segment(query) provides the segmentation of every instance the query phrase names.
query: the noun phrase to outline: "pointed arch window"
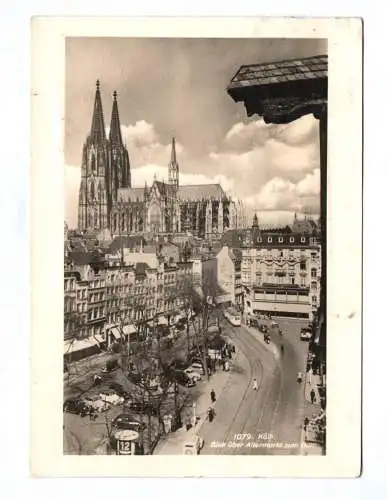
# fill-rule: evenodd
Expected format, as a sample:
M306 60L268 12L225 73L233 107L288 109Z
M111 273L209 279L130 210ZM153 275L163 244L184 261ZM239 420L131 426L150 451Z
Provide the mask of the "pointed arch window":
M95 228L99 227L99 222L98 213L96 210L94 213L94 226Z
M91 170L94 174L95 173L96 167L96 158L94 154L93 154L91 158Z
M103 201L103 190L101 184L99 184L98 187L98 201Z
M93 201L95 198L95 188L94 183L95 182L91 181L90 186L90 199Z

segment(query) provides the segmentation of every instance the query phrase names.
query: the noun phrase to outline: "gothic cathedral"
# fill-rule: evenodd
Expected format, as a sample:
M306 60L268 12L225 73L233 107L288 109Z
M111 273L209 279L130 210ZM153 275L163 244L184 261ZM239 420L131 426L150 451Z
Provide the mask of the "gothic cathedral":
M83 231L98 231L109 229L112 235L140 233L176 233L189 232L198 237L204 238L221 236L225 231L236 227L236 205L225 193L219 184L187 185L179 185L179 166L176 155L175 138L172 139L171 156L168 166L168 183L154 180L152 186L132 188L129 155L122 139L116 92L113 93L113 103L109 136L106 135L99 80L97 81L91 129L83 147L78 212L78 228Z

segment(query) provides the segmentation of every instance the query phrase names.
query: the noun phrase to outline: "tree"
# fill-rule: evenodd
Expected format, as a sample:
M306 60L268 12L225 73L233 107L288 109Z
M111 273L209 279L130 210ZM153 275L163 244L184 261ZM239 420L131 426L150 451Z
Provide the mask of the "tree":
M218 312L216 306L217 283L212 274L207 274L203 279L201 286L195 286L192 276L188 275L183 276L179 279L177 290L183 309L186 313L187 319L186 331L188 348L190 347L189 326L191 321L194 334L193 339L199 347L199 354L201 358L206 377L209 379L208 361L208 333L209 321L212 311ZM196 317L196 321L192 318L194 313ZM218 316L216 321L220 322Z

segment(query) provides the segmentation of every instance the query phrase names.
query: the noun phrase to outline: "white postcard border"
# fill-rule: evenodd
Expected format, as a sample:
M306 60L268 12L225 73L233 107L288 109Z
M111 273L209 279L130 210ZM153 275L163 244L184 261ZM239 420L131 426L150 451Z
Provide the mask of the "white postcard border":
M31 473L36 476L141 476L284 477L354 477L360 473L361 453L361 272L362 244L361 234L362 206L362 25L360 20L350 19L238 18L34 18L32 24L32 87L31 248L31 291L32 329L31 352ZM327 429L327 453L326 457L284 456L225 456L171 457L167 456L131 457L101 456L63 456L62 416L63 346L63 273L64 169L64 112L65 36L202 37L327 38L329 63L328 125L328 264Z

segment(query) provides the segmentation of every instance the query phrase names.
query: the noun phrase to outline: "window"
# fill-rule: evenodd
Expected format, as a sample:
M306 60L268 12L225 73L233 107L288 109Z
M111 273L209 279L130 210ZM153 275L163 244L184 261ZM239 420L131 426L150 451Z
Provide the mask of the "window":
M295 278L291 278L291 284L294 285L295 283Z
M290 237L290 243L294 243L294 237Z
M268 237L268 243L272 243L272 237Z
M306 270L306 261L304 260L303 259L300 263L300 269L304 271Z
M283 257L283 251L280 251L280 257Z
M279 237L278 241L280 242L278 243L283 243L283 237Z
M301 243L305 243L306 239L305 241L305 237L301 237Z
M262 243L262 238L261 237L257 237L259 238L257 239L258 243Z
M315 268L312 268L311 271L311 276L312 278L316 278L317 276L317 272Z
M312 302L315 303L317 302L317 298L314 294L312 297Z

